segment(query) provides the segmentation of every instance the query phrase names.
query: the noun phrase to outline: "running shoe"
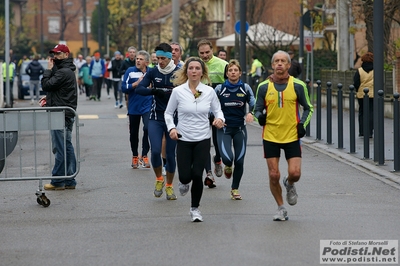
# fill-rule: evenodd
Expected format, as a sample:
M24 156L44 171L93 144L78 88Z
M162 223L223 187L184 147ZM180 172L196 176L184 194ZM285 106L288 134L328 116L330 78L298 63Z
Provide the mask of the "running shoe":
M199 209L197 208L191 207L190 210L191 220L193 222L203 222L203 218Z
M276 215L273 216L273 220L276 221L285 221L289 219L289 217L287 215L287 210L283 207L279 208L278 209Z
M154 194L155 197L161 197L162 193L163 194L164 181L165 180L161 181L156 180Z
M222 175L223 170L222 167L222 161L220 160L219 162L215 162L215 155L213 158L214 165L215 169L214 167L214 173L215 173L217 177L221 177Z
M238 189L232 189L231 192L231 199L234 200L242 200L242 198L240 194Z
M174 190L172 186L168 186L165 188L166 194L166 199L169 200L176 200L177 198L175 194L174 195Z
M132 159L132 163L131 165L133 169L138 169L139 167L139 160L137 156L133 156Z
M178 184L180 194L181 196L185 196L188 192L190 187L190 184L183 184L179 182L179 186Z
M233 170L231 166L225 166L224 169L224 174L227 179L230 179L232 175Z
M214 188L216 187L215 182L215 180L213 176L211 171L209 171L206 176L204 181L204 185L209 187L210 188Z
M149 160L147 156L144 156L139 160L142 167L145 168L150 168Z
M286 198L287 201L289 205L296 205L297 201L297 196L298 198L294 183L293 185L289 185L288 182L287 177L284 177L283 182L284 185L287 191Z

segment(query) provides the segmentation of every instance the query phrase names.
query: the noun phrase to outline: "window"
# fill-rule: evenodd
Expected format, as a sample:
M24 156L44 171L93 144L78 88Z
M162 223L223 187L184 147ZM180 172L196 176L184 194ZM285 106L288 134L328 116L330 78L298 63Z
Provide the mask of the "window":
M49 17L48 20L48 32L52 34L55 34L60 33L60 18L58 17Z
M86 17L86 29L88 34L91 33L91 19L90 17ZM84 29L83 24L84 21L83 17L80 17L79 22L79 33L83 34L84 33Z

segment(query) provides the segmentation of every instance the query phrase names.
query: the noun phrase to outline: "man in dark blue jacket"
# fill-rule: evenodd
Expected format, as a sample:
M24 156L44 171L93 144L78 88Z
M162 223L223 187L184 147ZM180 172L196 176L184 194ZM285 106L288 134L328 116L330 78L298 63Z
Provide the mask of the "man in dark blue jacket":
M179 70L172 59L172 49L170 45L166 43L162 43L155 48L158 61L158 65L149 71L144 77L136 89L136 93L143 95L154 95L152 106L150 112L149 122L148 126L149 138L151 146L151 162L156 178L154 197L161 197L165 183L166 196L167 200L174 200L177 198L174 192L172 184L176 168L175 153L176 141L170 138L164 118L164 113L174 86L172 82L172 77L175 71ZM161 153L163 136L165 136L166 142L166 185L162 174L162 164Z

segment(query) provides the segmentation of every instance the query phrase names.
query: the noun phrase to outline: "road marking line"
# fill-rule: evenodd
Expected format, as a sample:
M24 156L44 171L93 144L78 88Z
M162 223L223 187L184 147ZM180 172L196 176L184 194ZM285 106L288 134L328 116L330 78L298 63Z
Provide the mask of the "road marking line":
M99 116L97 115L79 115L79 119L99 119Z

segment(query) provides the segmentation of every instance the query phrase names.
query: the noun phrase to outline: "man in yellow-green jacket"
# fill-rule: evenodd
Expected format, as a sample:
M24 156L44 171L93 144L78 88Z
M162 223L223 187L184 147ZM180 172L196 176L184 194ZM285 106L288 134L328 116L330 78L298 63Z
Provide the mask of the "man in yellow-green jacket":
M256 55L253 55L252 58L252 66L249 74L251 77L251 84L253 91L254 95L256 95L256 90L260 81L260 77L261 79L263 65L262 64L258 59Z
M216 86L225 82L224 71L225 73L225 66L229 63L213 55L212 44L209 40L204 39L199 41L197 45L199 57L204 61L208 68L209 76L212 83L211 87L215 88ZM214 145L215 151L215 156L213 157L214 167L215 165L214 173L219 177L221 177L223 172L222 164L222 160L218 149L217 140L217 132L215 127L212 127L212 137ZM210 160L207 160L205 169L207 174L205 179L204 184L210 188L216 187L214 178L212 174L211 167L211 154L210 156ZM211 122L214 118L212 114L210 114L210 120Z

